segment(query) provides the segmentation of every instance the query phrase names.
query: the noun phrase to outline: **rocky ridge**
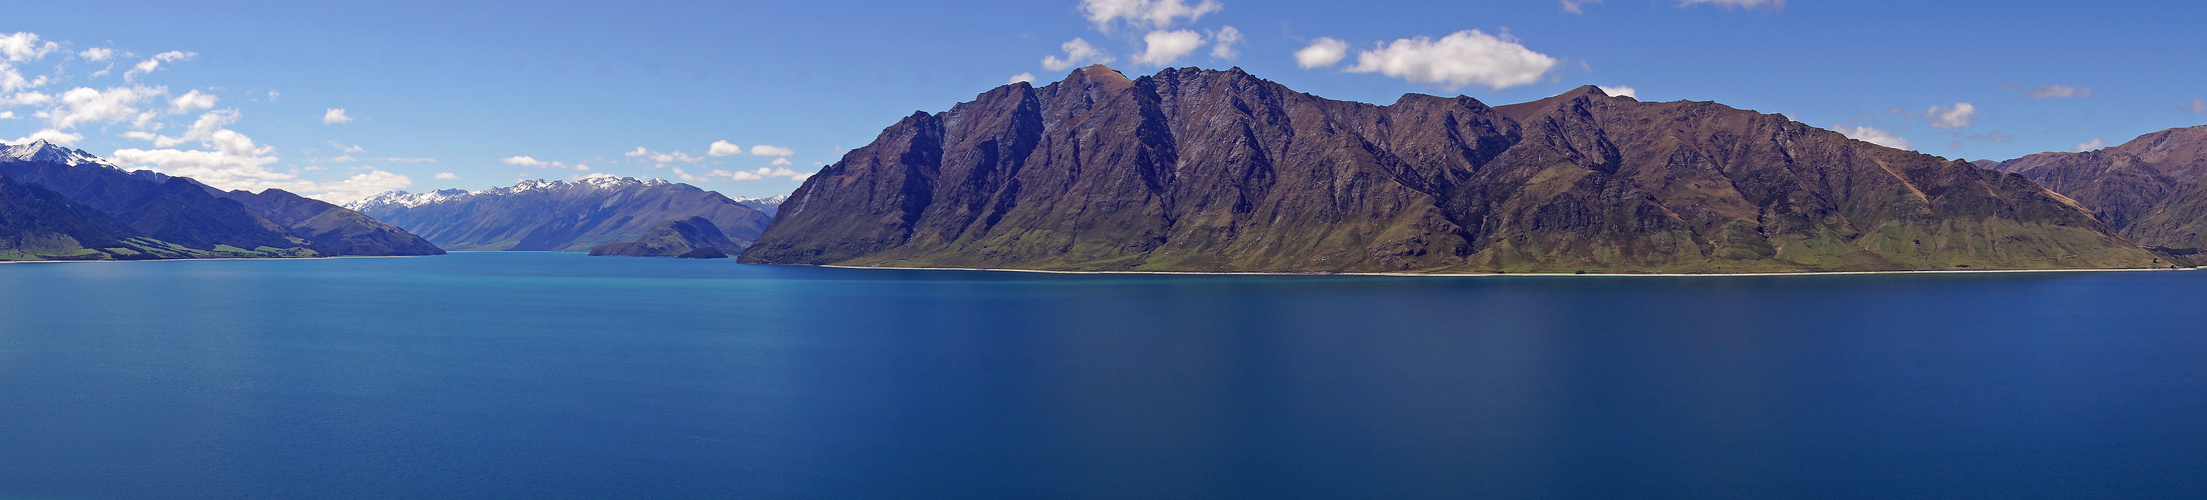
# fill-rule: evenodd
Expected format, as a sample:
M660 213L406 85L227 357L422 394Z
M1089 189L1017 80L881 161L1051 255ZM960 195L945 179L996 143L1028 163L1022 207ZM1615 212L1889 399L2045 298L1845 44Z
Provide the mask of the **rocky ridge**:
M1540 101L1493 108L1472 98L1407 95L1387 106L1321 99L1235 70L1170 69L1136 79L1093 65L1048 86L1004 85L941 113L913 113L805 182L741 260L758 263L1051 269L1259 272L1744 272L2157 267L2165 257L2128 243L2082 206L2025 178L1956 161L1873 145L1784 118L1705 102L1646 103L1585 87Z

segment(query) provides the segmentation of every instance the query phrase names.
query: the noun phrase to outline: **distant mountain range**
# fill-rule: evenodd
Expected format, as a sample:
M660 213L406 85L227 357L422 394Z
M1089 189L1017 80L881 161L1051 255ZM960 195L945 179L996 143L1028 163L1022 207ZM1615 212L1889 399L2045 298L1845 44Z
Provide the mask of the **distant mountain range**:
M1860 141L1785 118L1706 102L1647 103L1585 87L1535 102L1493 107L1471 98L1407 95L1387 106L1322 99L1234 70L1169 69L1133 80L1108 67L1089 66L1043 88L1014 82L940 113L914 113L805 181L741 260L752 263L1045 269L1270 272L1750 272L2169 267L2174 256L2133 245L2086 206L2018 175Z
M443 248L466 251L542 251L585 252L604 244L637 240L665 222L704 218L736 246L722 250L734 252L757 237L772 220L768 212L780 204L778 198L738 200L685 184L617 177L595 177L571 182L532 180L512 186L477 191L443 190L424 193L388 192L346 206L351 209L422 236Z
M432 255L444 252L429 242L391 226L334 205L273 189L256 194L239 191L224 192L189 179L140 170L132 172L85 152L39 142L0 147L0 260L75 260L372 255Z
M2094 211L2118 233L2139 244L2187 255L2197 255L2207 247L2207 126L2165 130L2145 135L2118 146L2093 151L2072 153L2052 152L2032 155L2010 161L1984 163L1988 168L2021 174L2070 197Z
M787 199L787 195L777 195L775 196L761 198L741 197L732 198L737 203L760 211L771 217L778 213L779 206Z

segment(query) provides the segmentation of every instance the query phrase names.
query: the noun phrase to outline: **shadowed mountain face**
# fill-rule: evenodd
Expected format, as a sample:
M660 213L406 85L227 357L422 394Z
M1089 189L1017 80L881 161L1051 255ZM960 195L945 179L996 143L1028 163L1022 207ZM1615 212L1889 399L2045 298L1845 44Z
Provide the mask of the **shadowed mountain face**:
M443 253L424 240L332 205L273 190L260 194L224 193L187 178L173 177L148 171L128 172L86 153L38 142L0 147L0 174L55 194L72 203L120 224L125 241L138 243L121 247L151 251L144 256L122 250L88 258L152 258L357 255L423 255ZM306 212L321 215L297 219L293 216Z
M604 244L592 248L589 254L595 256L726 258L726 252L739 248L739 244L725 236L711 221L700 216L691 219L661 222L636 240Z
M2042 153L1995 164L1993 168L2026 176L2085 205L2124 236L2141 245L2193 252L2207 248L2207 126L2165 130L2148 134L2118 146L2087 152L2072 153L2056 152Z
M1176 69L1134 80L1095 65L1039 90L1023 83L1000 87L940 114L914 113L808 180L782 206L774 224L741 258L759 263L1021 268L1079 270L1438 272L1527 271L1711 272L2155 266L2156 256L2107 233L2090 212L2024 178L1921 154L1880 147L1771 115L1700 102L1642 103L1587 87L1541 101L1493 108L1473 99L1407 95L1389 107L1322 99L1235 71Z
M69 201L58 194L34 185L19 183L0 175L0 260L53 259L97 255L100 248L135 248L126 240L132 233L125 225L111 216Z
M428 239L439 246L454 250L562 251L581 252L603 244L637 239L662 222L702 217L713 222L717 229L739 244L725 250L734 251L758 236L771 220L768 215L722 195L684 184L623 178L595 178L578 181L529 181L510 187L473 192L450 190L416 194L391 192L354 204L350 208Z
M323 255L440 255L446 253L425 239L357 212L330 203L303 197L280 189L269 189L257 194L241 191L218 193L221 197L239 202L252 211L285 228L295 235L308 240L310 248Z

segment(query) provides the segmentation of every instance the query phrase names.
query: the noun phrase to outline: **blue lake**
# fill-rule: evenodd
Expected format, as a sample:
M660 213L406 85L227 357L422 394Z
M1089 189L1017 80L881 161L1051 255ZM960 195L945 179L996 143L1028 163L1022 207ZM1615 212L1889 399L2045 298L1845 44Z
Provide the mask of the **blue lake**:
M2207 483L2207 272L2151 272L1755 277L1450 277L1155 276L831 269L533 253L468 253L422 258L0 265L0 498L2203 498Z

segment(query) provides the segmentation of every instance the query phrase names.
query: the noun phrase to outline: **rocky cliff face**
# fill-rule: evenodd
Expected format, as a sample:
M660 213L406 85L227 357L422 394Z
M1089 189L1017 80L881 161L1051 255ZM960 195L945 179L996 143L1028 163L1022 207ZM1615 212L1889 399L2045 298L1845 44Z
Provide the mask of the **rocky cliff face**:
M647 181L630 178L594 178L577 181L527 181L514 186L471 192L451 190L414 194L393 191L353 204L350 208L413 233L447 249L487 251L555 251L582 252L603 244L637 239L661 222L703 217L739 244L732 251L758 236L772 219L768 215L717 193L687 185L655 179Z
M1618 271L1709 272L2155 266L2158 257L2106 232L2103 224L2074 203L2021 177L1920 154L1875 146L1782 118L1700 102L1644 103L1585 87L1550 99L1496 108L1467 97L1408 95L1388 106L1320 99L1241 72L1176 69L1136 79L1093 65L1041 89L1022 83L1000 87L940 114L913 114L811 178L784 203L774 223L741 258L760 263L1114 270L1359 272Z
M2192 254L2207 248L2207 126L2165 130L2148 134L2114 147L2079 153L2053 152L2037 154L1996 164L1991 168L2019 173L2072 198L2096 212L2109 225L2138 244Z

